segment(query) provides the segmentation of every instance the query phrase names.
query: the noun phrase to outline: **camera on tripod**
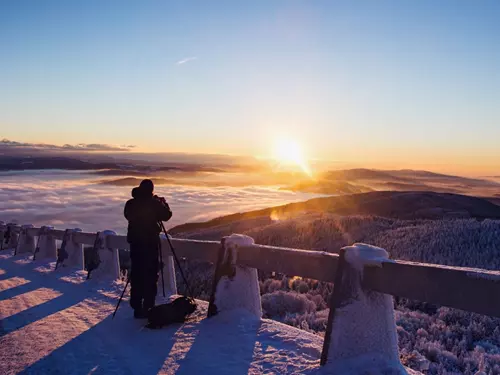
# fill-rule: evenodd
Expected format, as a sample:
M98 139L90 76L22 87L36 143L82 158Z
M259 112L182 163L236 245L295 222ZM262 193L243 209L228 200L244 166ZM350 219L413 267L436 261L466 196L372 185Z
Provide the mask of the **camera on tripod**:
M168 207L168 205L165 198L163 197L161 197L157 195L153 195L153 198L157 200L163 204L163 205L167 205Z

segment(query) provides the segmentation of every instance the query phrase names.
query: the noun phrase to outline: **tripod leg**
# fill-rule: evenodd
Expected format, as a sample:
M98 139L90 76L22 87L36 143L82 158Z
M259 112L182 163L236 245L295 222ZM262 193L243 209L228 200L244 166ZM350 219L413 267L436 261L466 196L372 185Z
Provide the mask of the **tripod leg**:
M161 242L160 239L158 242L159 244L158 248L159 250L160 268L162 284L162 291L164 299L166 297L165 292L164 273L164 268L162 252L161 246Z
M172 244L165 228L163 224L163 222L160 222L162 230L164 232L170 247L174 258L179 269L179 271L183 280L186 285L186 288L189 296L193 298L193 295L186 278L183 272L182 267L179 260L177 256L174 248Z
M116 313L124 295L129 283L130 279L130 274L127 278L127 281L120 298L118 302L112 317L113 320Z

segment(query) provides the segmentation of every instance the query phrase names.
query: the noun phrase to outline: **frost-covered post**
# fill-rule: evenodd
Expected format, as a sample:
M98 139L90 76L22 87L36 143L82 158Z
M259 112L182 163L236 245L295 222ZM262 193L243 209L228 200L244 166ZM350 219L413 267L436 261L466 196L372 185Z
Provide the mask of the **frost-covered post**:
M35 237L29 229L34 227L30 224L25 224L27 225L22 225L18 239L15 253L18 254L28 253L33 254L35 251ZM11 240L13 239L11 236ZM14 229L13 232L14 234Z
M4 221L0 221L0 250L2 250L4 249L5 241L5 234L7 230L7 226L6 226Z
M51 234L51 230L55 228L51 226L42 226L38 234L37 246L35 250L33 260L57 260L57 253L56 240L53 234Z
M74 241L74 233L83 231L79 228L73 229L66 229L61 246L59 250L58 257L58 263L57 267L68 267L77 268L83 271L84 267L84 255L83 244Z
M406 374L406 369L400 364L397 335L392 296L362 289L361 284L363 276L363 270L365 266L380 266L382 262L388 261L388 254L384 249L364 244L357 243L352 246L343 248L338 269L341 273L341 280L336 280L330 306L330 314L325 341L322 363L326 366L325 373L338 374L363 374L368 369L377 373Z
M163 272L165 292L165 297L167 298L173 295L177 294L176 276L175 275L174 260L165 234L160 234L162 258L163 262ZM157 285L157 297L162 298L163 296L163 288L161 274L161 268L160 273Z
M19 242L19 234L18 232L20 228L14 223L10 223L8 224L7 225L7 229L5 235L5 239L6 249L17 249L17 246Z
M262 311L257 269L237 265L238 253L239 247L254 245L254 240L250 237L237 234L233 234L222 238L221 249L216 267L211 298L208 312L208 316L212 316L220 312L241 309L246 310L257 317L261 319Z
M91 277L94 280L100 280L119 279L120 275L119 258L118 249L107 247L107 237L117 235L114 231L107 230L98 233L93 250L94 254L97 255L97 262L96 268L92 270Z

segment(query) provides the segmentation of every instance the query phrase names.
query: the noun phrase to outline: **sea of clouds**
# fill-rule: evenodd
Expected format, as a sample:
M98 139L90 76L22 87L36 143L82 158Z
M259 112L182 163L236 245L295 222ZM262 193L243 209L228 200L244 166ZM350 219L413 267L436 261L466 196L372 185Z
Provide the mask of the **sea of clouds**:
M72 227L79 227L85 231L112 230L120 234L125 234L127 223L123 215L123 209L126 201L131 198L131 187L122 187L97 184L97 176L80 172L58 171L28 171L26 172L0 172L0 220L7 222L15 220L18 224L51 225L61 229ZM206 187L174 185L170 186L158 186L154 192L166 198L174 214L172 218L167 224L167 228L187 222L204 221L231 213L244 212L313 198L319 195L286 191L280 191L278 187L260 186L232 187Z

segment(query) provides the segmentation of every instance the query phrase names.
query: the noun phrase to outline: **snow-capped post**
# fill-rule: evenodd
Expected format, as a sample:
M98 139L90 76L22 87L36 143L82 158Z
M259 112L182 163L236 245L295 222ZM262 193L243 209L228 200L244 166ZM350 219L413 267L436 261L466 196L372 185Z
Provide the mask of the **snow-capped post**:
M68 267L77 268L83 271L84 267L84 255L83 244L74 241L74 233L83 231L79 228L74 229L66 229L61 246L58 253L58 257L56 266L56 270L59 267Z
M17 252L17 247L19 240L19 234L20 228L14 223L11 223L7 224L7 229L5 235L5 241L6 249L16 249L16 254Z
M261 319L262 311L257 269L237 265L236 263L238 256L238 248L244 246L250 246L254 245L254 240L250 237L237 234L233 234L230 236L223 237L221 241L221 248L215 271L212 293L209 304L208 315L209 317L221 312L238 309L243 309L248 311L257 317Z
M166 298L177 294L176 276L175 275L174 260L167 241L165 234L160 234L161 246L160 251L162 252L163 266L163 273L164 277L165 293ZM161 270L159 279L158 277L157 290L157 297L163 297L163 289L161 275Z
M28 253L33 254L35 251L35 236L27 229L33 228L33 225L29 224L25 224L27 225L22 225L20 231L15 252L15 254L19 254ZM14 229L12 233L15 233ZM11 241L13 239L11 236Z
M96 268L89 270L89 277L92 270L92 280L115 279L119 279L120 275L119 258L118 249L114 249L107 246L107 237L116 235L115 231L105 230L105 231L97 233L96 239L93 250L98 259Z
M0 221L0 251L4 249L5 235L7 228L4 221Z
M388 254L384 249L360 243L342 249L334 290L330 303L330 313L325 342L321 362L325 367L325 373L338 374L346 373L353 374L365 373L367 368L378 373L407 374L399 359L398 343L392 296L380 293L362 289L363 267L380 267L383 262L388 262Z
M33 260L57 260L57 252L56 241L55 237L51 234L51 230L55 228L51 226L42 226L39 231L38 236L37 245L34 254Z

